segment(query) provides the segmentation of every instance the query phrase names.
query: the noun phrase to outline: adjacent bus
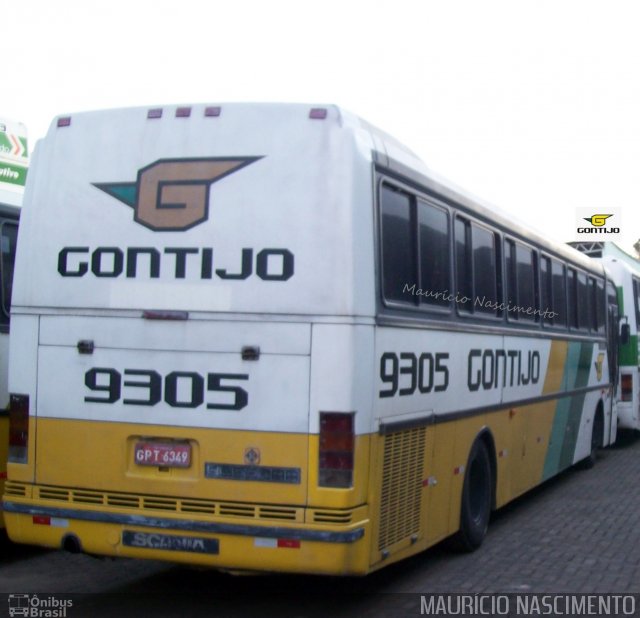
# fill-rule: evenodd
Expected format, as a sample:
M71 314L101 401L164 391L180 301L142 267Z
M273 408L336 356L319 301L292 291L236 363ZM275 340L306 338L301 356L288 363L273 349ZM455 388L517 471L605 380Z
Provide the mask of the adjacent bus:
M621 429L640 430L640 350L638 336L640 321L640 260L633 257L612 242L575 242L570 245L602 263L609 271L616 287L621 316L621 334L619 346L619 376L616 399L617 403L618 424Z
M616 422L612 393L616 348L608 332L617 328L616 293L603 266L567 247L551 243L438 178L397 141L349 113L331 106L229 104L126 109L59 116L36 149L21 222L13 303L10 380L13 441L4 500L9 536L16 541L94 554L168 560L234 570L362 575L418 552L449 536L468 551L480 546L492 511L575 463L593 464L598 449L615 440Z
M3 491L6 474L6 466L9 440L8 383L9 325L13 273L16 247L19 213L25 186L28 163L27 132L24 124L0 118L0 338L0 491ZM0 527L4 526L3 514L0 509Z

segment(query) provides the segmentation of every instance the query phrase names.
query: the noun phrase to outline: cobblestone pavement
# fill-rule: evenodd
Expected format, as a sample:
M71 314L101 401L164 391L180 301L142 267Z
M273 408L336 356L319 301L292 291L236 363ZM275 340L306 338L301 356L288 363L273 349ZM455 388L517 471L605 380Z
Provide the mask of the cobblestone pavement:
M239 577L156 562L125 560L107 560L5 544L0 562L0 593L53 593L78 595L65 617L104 616L300 616L420 616L420 593L618 593L623 594L640 593L640 440L625 435L615 447L603 451L594 469L586 471L571 469L495 513L484 545L473 554L452 554L442 545L365 578L353 579L289 576L251 576ZM0 597L0 616L5 611Z

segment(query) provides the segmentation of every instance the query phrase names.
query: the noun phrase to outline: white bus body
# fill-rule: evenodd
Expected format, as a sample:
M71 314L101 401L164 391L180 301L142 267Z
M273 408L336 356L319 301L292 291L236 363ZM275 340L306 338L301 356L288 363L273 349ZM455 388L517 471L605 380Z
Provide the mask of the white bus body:
M573 463L588 458L615 436L606 339L606 275L601 267L570 249L546 243L440 181L406 148L352 115L332 106L238 105L116 110L59 117L36 148L20 231L12 326L10 386L23 442L13 444L5 500L9 535L15 540L96 553L184 561L232 569L364 573L409 555L463 529L467 546L477 546L485 532L485 514ZM390 211L417 200L446 220L441 268L450 274L453 262L452 228L467 230L470 250L490 236L490 244L473 254L480 291L480 260L493 256L494 282L502 291L503 248L517 257L522 315L505 308L472 308L449 285L433 309L418 303L416 278L393 273L402 256L402 218ZM560 266L565 295L547 310L537 295L527 304L527 285L537 289L539 261L551 291L551 266ZM482 512L475 532L465 518L477 502ZM469 479L478 477L486 491L475 498Z

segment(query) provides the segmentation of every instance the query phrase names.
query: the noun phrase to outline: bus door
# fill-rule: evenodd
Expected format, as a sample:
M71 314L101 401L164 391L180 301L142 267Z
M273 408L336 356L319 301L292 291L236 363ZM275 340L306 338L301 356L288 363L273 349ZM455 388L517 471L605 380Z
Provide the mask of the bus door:
M609 377L612 391L610 400L610 404L612 408L615 404L617 390L619 379L619 347L620 343L619 328L619 321L620 319L616 291L611 281L607 281L607 317L608 321L607 346L609 369ZM610 432L612 432L615 425L612 421L610 424ZM616 436L610 434L610 441L613 442ZM613 413L613 409L609 411ZM612 413L611 418L614 418Z

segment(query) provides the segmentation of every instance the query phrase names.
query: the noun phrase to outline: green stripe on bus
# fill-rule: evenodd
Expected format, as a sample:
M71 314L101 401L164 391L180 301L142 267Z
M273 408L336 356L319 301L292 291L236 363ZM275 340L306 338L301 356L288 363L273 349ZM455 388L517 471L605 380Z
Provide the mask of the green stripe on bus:
M557 401L548 449L543 470L543 481L556 474L559 468L565 430L567 425L569 414L570 398L564 398ZM579 344L571 343L567 343L568 348L563 371L562 390L565 391L573 387L576 377L579 360Z
M547 453L543 470L543 481L553 476L559 471L572 465L584 403L585 393L558 399L553 422L549 447ZM594 344L590 342L570 342L568 348L563 377L563 390L570 390L587 387Z

